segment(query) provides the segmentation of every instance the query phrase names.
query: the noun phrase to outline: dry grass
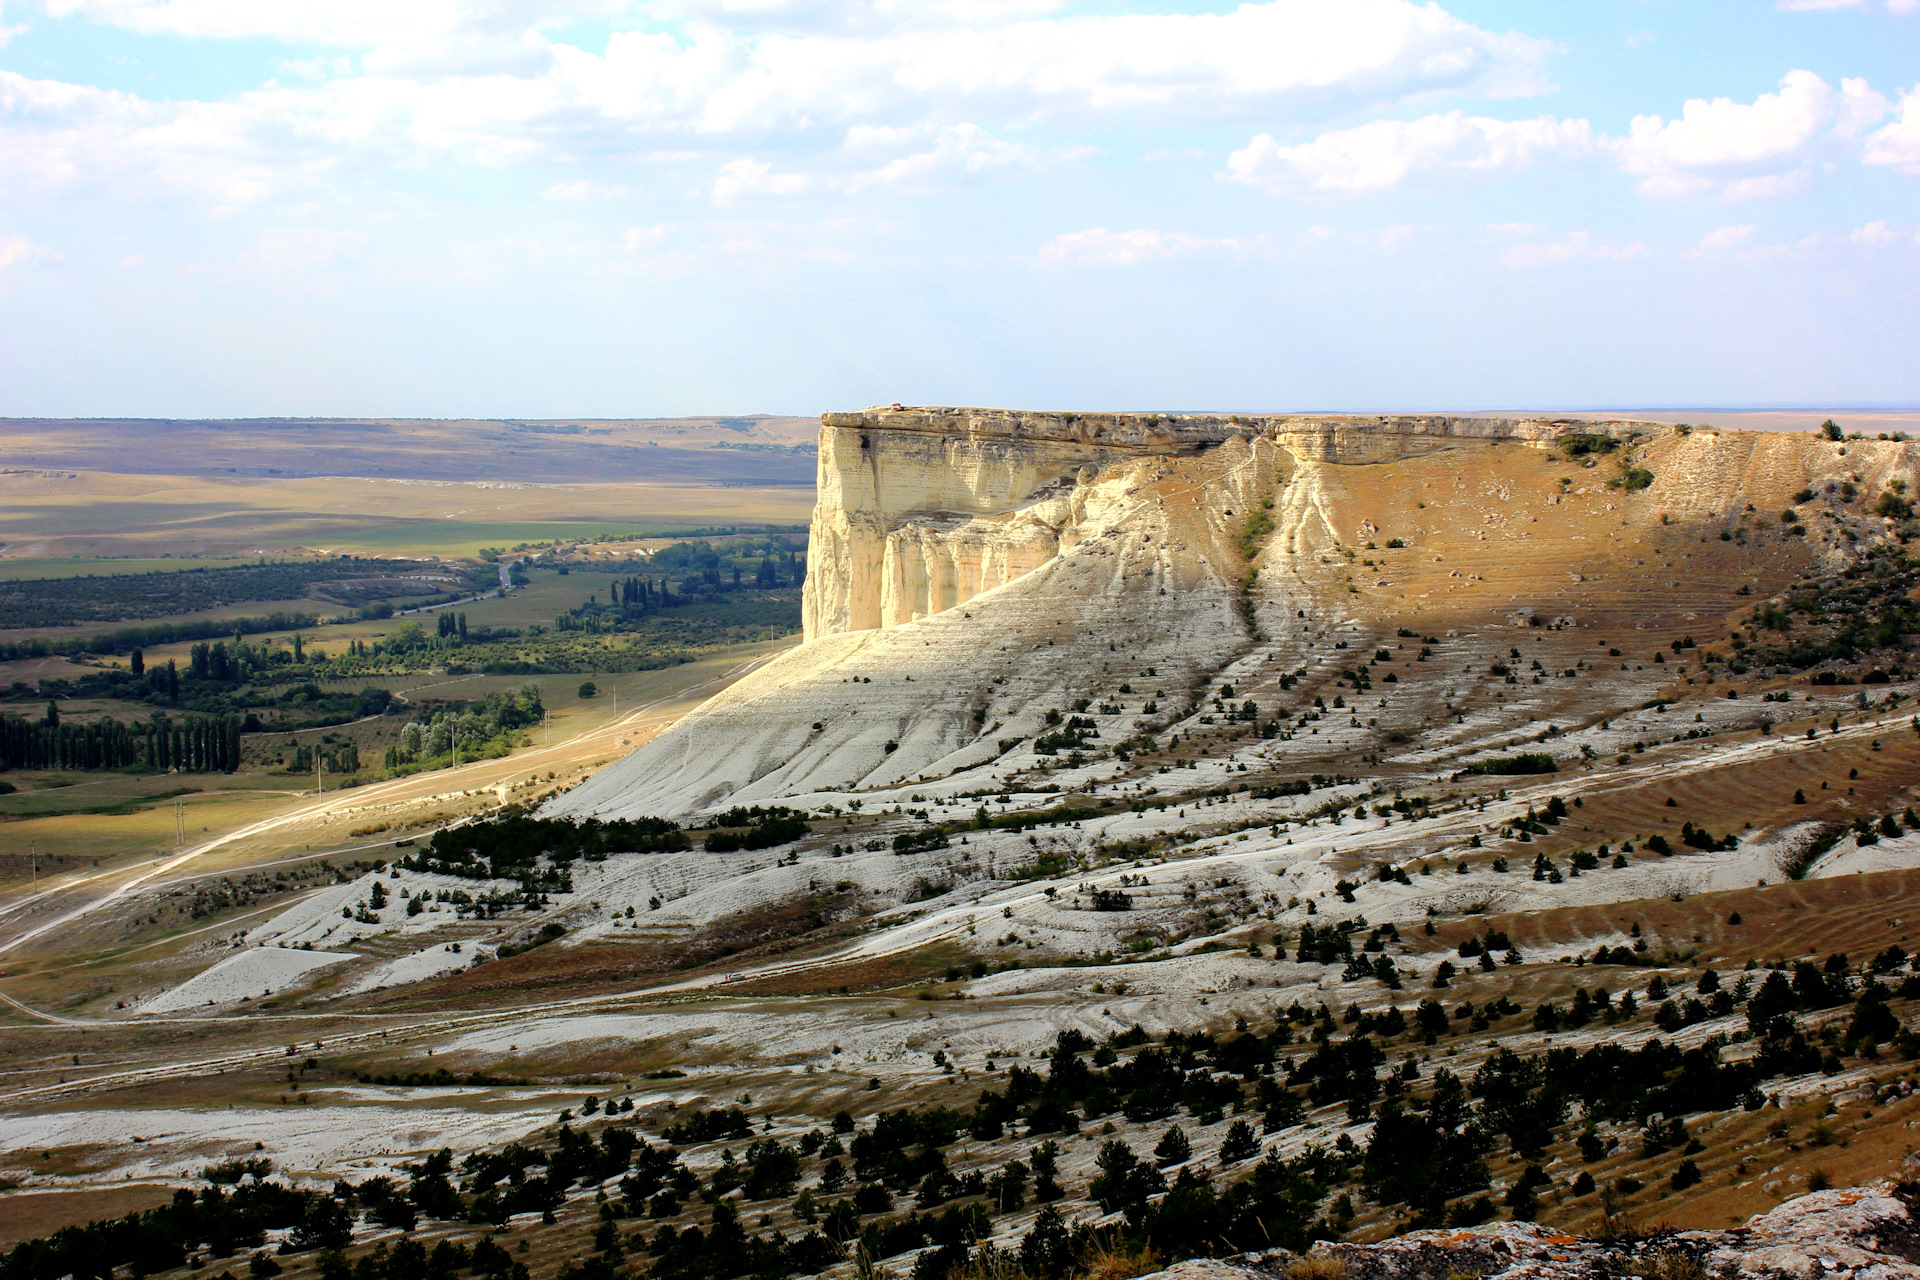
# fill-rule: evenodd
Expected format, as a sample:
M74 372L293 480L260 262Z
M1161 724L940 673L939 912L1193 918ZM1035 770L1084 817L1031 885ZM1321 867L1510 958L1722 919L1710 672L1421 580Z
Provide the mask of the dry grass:
M1628 1264L1628 1273L1646 1280L1700 1280L1704 1273L1703 1265L1697 1257L1682 1251L1668 1251L1638 1257Z
M1131 1248L1120 1245L1104 1245L1087 1258L1085 1273L1088 1280L1131 1280L1159 1269L1162 1264L1160 1254L1149 1244Z
M671 532L673 528L742 523L805 524L814 496L810 484L722 488L704 477L684 482L576 482L592 473L543 484L506 488L468 478L433 484L335 477L293 479L126 475L79 471L53 479L36 472L0 476L0 504L15 514L0 523L8 554L37 560L96 557L231 557L267 551L471 557L483 546L610 533ZM115 572L111 563L91 571Z
M0 1247L50 1234L64 1227L111 1219L170 1203L174 1189L167 1185L140 1184L83 1190L23 1190L0 1193Z
M1310 1253L1296 1259L1289 1265L1285 1274L1288 1280L1344 1280L1349 1272L1344 1259L1328 1255Z
M1593 937L1626 933L1637 923L1655 955L1663 946L1682 953L1697 949L1704 962L1742 965L1750 957L1764 961L1774 957L1846 953L1859 960L1909 936L1909 926L1890 913L1920 894L1920 870L1893 870L1683 896L1683 901L1662 898L1469 917L1442 923L1434 940L1450 949L1482 929L1504 930L1523 952L1538 960L1576 952ZM1610 976L1628 982L1635 971L1604 966L1580 973L1577 978L1605 984ZM1739 925L1728 923L1735 913L1742 917Z

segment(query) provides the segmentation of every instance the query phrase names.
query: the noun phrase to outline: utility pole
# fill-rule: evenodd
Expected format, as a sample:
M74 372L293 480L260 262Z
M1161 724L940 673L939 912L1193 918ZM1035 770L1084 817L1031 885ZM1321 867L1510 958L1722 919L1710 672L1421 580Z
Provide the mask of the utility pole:
M32 872L32 881L33 887L37 888L37 841L31 842L31 851L30 855Z
M324 791L323 775L324 761L316 745L315 752L316 766L316 785L317 793L323 795Z

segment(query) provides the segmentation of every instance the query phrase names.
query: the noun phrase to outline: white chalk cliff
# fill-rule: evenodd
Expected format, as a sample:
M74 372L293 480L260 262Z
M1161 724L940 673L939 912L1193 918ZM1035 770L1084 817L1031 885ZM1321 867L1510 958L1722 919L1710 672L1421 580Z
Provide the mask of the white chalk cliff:
M549 805L550 814L679 815L726 805L973 777L986 786L1024 760L1048 713L1084 698L1119 710L1099 714L1106 746L1191 714L1208 679L1262 686L1308 664L1327 629L1363 623L1432 633L1540 615L1629 628L1728 613L1741 582L1771 590L1819 558L1841 555L1838 529L1739 552L1708 533L1744 525L1750 500L1780 508L1803 483L1865 467L1864 488L1915 469L1910 445L1866 444L1844 459L1816 436L1681 432L1649 423L1513 418L1082 414L921 408L823 414L816 504L804 601L805 643L719 695L672 729ZM1553 443L1571 435L1605 435L1631 444L1605 458L1570 458ZM1440 720L1437 691L1427 703L1385 709L1374 719ZM1628 454L1659 479L1638 493L1616 480ZM1685 574L1654 561L1686 556Z

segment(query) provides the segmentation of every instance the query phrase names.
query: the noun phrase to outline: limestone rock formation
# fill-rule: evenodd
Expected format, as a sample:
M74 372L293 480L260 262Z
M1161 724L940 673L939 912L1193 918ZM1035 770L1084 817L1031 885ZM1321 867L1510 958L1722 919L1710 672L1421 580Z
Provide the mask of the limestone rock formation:
M1913 1280L1920 1277L1920 1227L1912 1216L1909 1191L1888 1182L1873 1186L1808 1194L1726 1231L1657 1232L1646 1236L1606 1240L1578 1237L1526 1222L1504 1222L1475 1229L1416 1231L1371 1245L1324 1243L1313 1246L1307 1264L1287 1249L1178 1263L1145 1280L1257 1280L1277 1276L1344 1276L1345 1280L1519 1280L1611 1280L1629 1275L1665 1280L1812 1280L1821 1275L1866 1280Z
M1356 464L1393 461L1440 449L1459 439L1549 441L1571 431L1625 434L1653 424L1596 423L1503 418L1046 414L970 409L914 409L825 414L822 418L818 503L811 531L812 565L805 595L805 637L896 626L949 609L1025 574L1098 531L1088 530L1097 480L1145 461L1193 458L1224 446L1235 471L1252 469L1260 480L1303 461ZM1244 477L1222 476L1223 482L1246 490ZM1106 514L1123 518L1131 513L1123 506Z
M1104 747L1189 726L1212 679L1259 689L1272 707L1291 674L1333 659L1334 637L1467 636L1533 622L1586 633L1553 661L1581 665L1631 633L1708 629L1819 566L1837 567L1890 529L1866 507L1888 483L1920 480L1915 444L1827 441L1815 435L1690 430L1638 422L1508 418L1085 414L930 408L824 414L805 608L806 641L551 806L559 814L682 814L725 806L935 783L997 787L1009 771L1034 764L1034 742L1068 710L1096 719ZM1592 699L1556 686L1496 710L1472 734L1435 732L1461 711L1439 688L1373 708L1346 751L1374 750L1426 734L1417 759L1442 762L1491 731L1582 715ZM1778 523L1803 488L1833 496L1788 539ZM1625 698L1628 674L1612 674L1606 691Z

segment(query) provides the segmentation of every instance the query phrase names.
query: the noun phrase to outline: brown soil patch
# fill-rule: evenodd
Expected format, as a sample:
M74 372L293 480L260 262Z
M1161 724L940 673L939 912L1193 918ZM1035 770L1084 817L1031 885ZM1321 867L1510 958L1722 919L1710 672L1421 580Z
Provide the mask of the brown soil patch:
M943 977L949 967L970 965L972 957L952 943L942 943L915 951L827 966L805 972L730 985L727 992L751 995L824 995L842 991L876 991L927 982ZM936 995L949 994L938 989Z
M1464 918L1440 924L1437 939L1452 948L1483 929L1503 931L1530 960L1575 952L1595 936L1625 933L1638 924L1653 956L1665 950L1682 953L1697 948L1703 960L1726 963L1846 952L1857 964L1894 942L1908 945L1914 911L1920 910L1920 870L1898 870L1802 881L1688 896L1682 901L1653 899ZM1728 923L1736 912L1743 918L1739 926Z
M129 1186L79 1190L21 1190L0 1194L0 1245L9 1245L50 1234L64 1227L116 1218L169 1203L173 1195L172 1186L139 1184Z
M669 941L595 942L575 947L560 943L463 971L439 981L414 985L392 1003L410 1005L560 987L582 994L629 986L642 979L699 975L831 943L856 934L871 908L854 893L818 893L801 895L716 920L693 937Z

